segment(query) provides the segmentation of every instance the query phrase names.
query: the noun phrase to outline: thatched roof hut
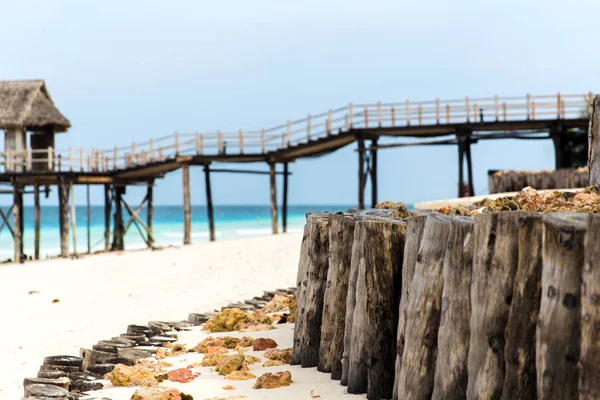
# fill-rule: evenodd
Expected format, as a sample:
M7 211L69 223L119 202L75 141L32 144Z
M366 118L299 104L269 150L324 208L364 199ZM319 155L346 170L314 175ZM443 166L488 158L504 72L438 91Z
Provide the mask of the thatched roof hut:
M26 81L0 81L0 129L9 129L22 128L27 131L43 131L64 132L71 126L68 120L57 108L53 102L47 90L43 80L30 80Z

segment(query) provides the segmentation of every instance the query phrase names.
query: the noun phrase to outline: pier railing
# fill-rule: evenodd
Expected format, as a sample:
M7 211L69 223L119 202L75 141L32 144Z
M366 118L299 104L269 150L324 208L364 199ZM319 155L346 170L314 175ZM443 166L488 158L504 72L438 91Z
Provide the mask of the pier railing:
M560 94L535 96L472 98L467 97L460 99L413 102L409 100L400 103L350 104L346 106L292 121L267 129L231 132L211 132L177 133L140 143L108 149L55 149L51 147L43 149L0 152L0 169L8 172L53 171L103 172L126 169L174 159L178 156L193 155L222 155L264 154L335 135L355 129L400 128L410 126L432 126L467 123L581 118L588 115L593 95L590 91L586 94Z

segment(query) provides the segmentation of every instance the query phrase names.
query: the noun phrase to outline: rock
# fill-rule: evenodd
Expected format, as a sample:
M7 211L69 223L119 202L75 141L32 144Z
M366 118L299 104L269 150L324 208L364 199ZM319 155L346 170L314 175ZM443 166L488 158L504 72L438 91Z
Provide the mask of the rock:
M276 361L281 361L282 363L289 364L291 360L292 351L291 347L287 349L278 350L280 349L274 349L270 351L268 356L267 356L265 351L265 357L267 357L271 360Z
M236 388L234 386L230 385L225 385L227 386L223 386L222 389L225 390L235 390Z
M205 323L203 329L212 332L250 331L251 328L260 325L268 325L272 324L271 319L267 316L258 312L248 313L236 308L230 308L218 313L212 318Z
M252 332L267 331L275 329L272 325L268 324L246 324L248 325L244 325L238 330L241 332Z
M225 379L230 380L247 380L252 379L257 377L249 371L234 371L225 377Z
M70 389L71 391L76 390L81 392L85 392L95 390L99 390L103 389L104 385L100 382L96 381L84 380L76 380L71 382Z
M65 355L60 355L54 356L45 357L43 363L45 365L54 365L69 366L73 366L77 367L81 369L83 364L83 359L80 357Z
M25 395L27 395L27 391L30 386L37 385L50 385L65 389L68 389L70 381L69 378L62 377L54 379L50 378L25 378L23 382L23 386L25 390Z
M278 360L268 360L263 363L263 367L267 367L280 366L285 364L282 361Z
M49 370L47 371L43 370L39 370L37 376L39 378L43 378L54 379L58 378L65 377L67 376L66 372L58 370Z
M121 348L117 350L118 357L128 359L135 363L140 360L151 357L153 355L149 352L144 350L131 348Z
M395 219L401 219L410 217L410 213L408 211L406 204L399 202L384 201L384 202L378 204L373 208L380 209L389 209L395 212L390 216Z
M270 313L283 311L289 309L289 305L290 299L286 296L280 294L276 294L267 304L262 310L265 313Z
M188 322L194 325L200 325L204 323L214 316L214 314L210 313L190 313L188 316Z
M104 375L108 373L112 372L117 365L115 364L96 364L91 366L86 370L91 373L103 376Z
M111 352L99 351L97 350L81 348L80 351L81 356L83 359L83 369L89 369L90 366L97 364L106 364L109 359L115 358L115 353Z
M147 340L147 336L143 334L121 334L119 337L129 340L131 340L139 344L144 342Z
M253 350L256 351L262 351L271 348L275 348L277 347L277 343L272 339L266 338L259 338L254 340L253 345Z
M40 398L44 399L69 400L69 393L66 389L51 385L41 384L34 384L25 389L25 397Z
M211 347L222 347L228 349L233 349L240 345L247 347L251 346L253 339L246 336L240 339L233 337L228 336L224 337L208 337L198 344L198 345L191 349L191 351L196 351L200 353L207 353Z
M151 388L146 387L137 389L131 397L130 400L183 400L181 392L175 389L163 388ZM191 396L186 398L191 399Z
M181 368L172 370L167 373L167 378L169 381L183 383L189 382L196 378L201 373L192 373L189 369L185 368Z
M226 356L218 365L216 369L220 375L227 375L234 371L241 370L245 363L245 356L239 355L232 355L230 356Z
M260 362L261 360L261 359L255 356L247 355L244 356L244 361L249 365Z
M287 322L291 323L295 322L296 311L297 305L297 300L295 295L290 297L289 304L289 315L287 318Z
M253 388L256 389L269 389L278 388L284 386L288 386L293 383L290 371L284 371L273 374L271 373L267 373L258 378Z
M204 366L218 366L222 361L228 357L230 357L225 353L215 353L211 354L206 354L203 359L201 365Z
M153 371L145 367L144 364L137 364L132 367L120 364L119 363L107 377L114 386L122 386L129 387L134 386L153 387L158 385L158 382Z
M129 325L127 328L127 334L130 335L139 335L141 334L147 336L145 337L150 337L154 335L154 332L146 326L136 325Z
M163 322L159 321L151 321L149 322L148 323L148 328L149 328L155 333L153 334L159 335L165 332L171 331L172 330L171 326Z

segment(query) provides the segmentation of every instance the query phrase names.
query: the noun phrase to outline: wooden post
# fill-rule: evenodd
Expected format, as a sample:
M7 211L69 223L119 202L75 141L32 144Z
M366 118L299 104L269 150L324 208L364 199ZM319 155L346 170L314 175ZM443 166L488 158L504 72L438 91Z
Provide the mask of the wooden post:
M405 336L405 342L402 357L400 375L397 380L398 394L398 399L426 399L433 390L435 363L435 356L437 352L437 339L442 306L443 276L443 268L450 227L450 217L437 214L427 215L422 239L415 267L413 281L411 285L406 317Z
M270 188L271 208L272 230L273 234L278 234L278 215L277 208L276 185L276 177L275 170L276 164L273 162L269 163L270 171Z
M312 118L310 114L307 117L307 142L311 140L312 126Z
M410 124L410 113L411 115L410 108L410 101L408 100L406 100L405 107L406 123L408 127Z
M90 254L91 252L91 214L90 193L90 184L86 185L86 194L87 212L87 216L86 220L87 226L87 253Z
M152 179L148 182L147 187L147 225L149 232L147 235L147 242L149 247L153 247L154 243L153 230L153 216L154 212L153 197L153 193L154 179Z
M351 263L352 246L354 237L354 220L351 214L329 214L329 263L325 293L320 342L318 370L322 372L331 372L331 379L340 380L342 375L342 359L344 348L344 339L346 303L348 288L348 282Z
M74 186L72 182L70 184L70 194L71 200L70 198L71 206L71 218L72 232L73 250L73 254L77 255L77 249L76 226L76 209L74 191Z
M580 358L581 330L581 315L580 303L585 246L585 236L589 214L569 213L549 213L542 218L544 226L543 237L543 260L541 284L541 300L537 331L536 351L537 399L573 399L578 397L578 374L577 365Z
M540 304L541 288L542 256L542 235L543 227L540 214L518 212L518 266L515 278L509 315L506 328L506 341L504 354L505 364L505 374L502 398L507 399L524 400L536 398L536 357L535 353L536 329Z
M40 255L40 206L39 189L39 185L35 183L34 188L34 259L39 261Z
M599 96L594 96L592 104L592 112L590 116L588 134L588 140L589 146L588 155L589 185L591 186L600 184L600 105Z
M241 128L239 131L239 142L240 154L243 154L244 152L244 136L243 131Z
M211 189L210 178L210 173L209 164L204 166L206 189L207 213L209 225L209 235L210 233L209 241L215 241L215 233L214 214L213 209Z
M110 196L110 185L105 183L104 188L104 210L105 228L104 232L105 246L105 251L109 252L110 248L110 222L111 208L112 202Z
M469 196L475 196L473 177L472 165L471 152L471 142L470 135L468 135L465 140L464 147L467 166L467 173L469 192Z
M359 174L358 185L358 209L361 210L365 208L364 195L364 189L366 180L366 176L364 168L365 161L364 157L364 153L365 147L364 140L361 136L357 138L358 148L358 170Z
M579 362L579 399L584 400L600 399L600 371L598 367L600 360L600 289L599 285L600 279L600 249L597 245L600 241L600 219L596 214L590 217L589 225L585 241L584 259L582 277L582 286L585 290L581 297L581 313L582 317L581 328L581 356Z
M436 98L436 124L440 125L440 102L439 98Z
M505 332L512 298L514 278L518 268L518 224L519 214L514 212L481 213L475 217L474 239L476 252L474 256L471 289L471 302L472 312L470 326L471 334L469 347L468 366L468 380L467 398L500 398L503 390L505 364L504 366Z
M59 177L58 184L59 206L59 223L60 231L61 253L61 257L68 257L69 253L69 237L68 239L69 231L69 185L65 181L63 177Z
M297 281L296 296L297 304L295 316L293 316L295 324L293 332L293 346L290 365L300 365L302 362L302 348L303 343L300 339L304 334L305 312L304 308L308 283L309 263L309 253L310 242L309 237L310 229L309 224L313 221L309 219L309 214L303 230L303 238L301 244L300 255L297 274Z
M14 257L13 262L18 263L22 262L23 260L22 243L23 239L22 230L22 222L21 224L23 218L21 214L22 210L22 188L20 184L13 182L13 226L14 248Z
M120 251L124 250L124 228L122 212L122 195L125 188L122 186L114 186L114 199L115 209L114 218L113 237L112 250Z
M463 138L457 135L458 143L458 197L460 198L464 197L464 174L463 170L464 162L464 154L465 156L464 143Z
M469 123L470 121L470 113L469 98L467 95L465 98L465 104L466 122Z
M393 400L398 400L398 389L400 374L402 366L402 356L404 349L405 341L406 327L409 322L407 319L409 302L412 283L416 264L419 257L419 250L421 243L426 219L425 215L411 217L407 221L407 231L403 256L402 279L402 284L400 298L398 326L397 331L396 352L395 377L393 395Z
M361 220L361 215L357 214L353 246L360 246L355 297L356 301L352 321L350 347L348 357L349 370L348 377L348 393L367 393L367 399L390 399L393 393L394 369L398 313L400 294L402 262L406 230L406 224L402 221L386 218Z
M451 227L448 239L448 245L444 261L443 272L443 289L441 303L441 313L437 343L438 353L437 355L432 400L465 399L468 381L467 366L470 332L469 326L471 313L470 294L474 240L473 236L474 220L470 217L455 217L451 219Z
M182 165L183 185L183 201L184 223L184 238L183 242L185 246L186 245L191 244L191 205L189 185L189 165L187 164Z
M287 233L287 227L288 205L288 164L286 161L283 165L283 192L282 213L282 217L283 233Z
M373 209L377 203L377 190L378 192L377 183L377 150L376 148L378 141L376 138L371 141L371 147L370 151L371 157L370 156L371 164L370 172L371 184L371 204Z

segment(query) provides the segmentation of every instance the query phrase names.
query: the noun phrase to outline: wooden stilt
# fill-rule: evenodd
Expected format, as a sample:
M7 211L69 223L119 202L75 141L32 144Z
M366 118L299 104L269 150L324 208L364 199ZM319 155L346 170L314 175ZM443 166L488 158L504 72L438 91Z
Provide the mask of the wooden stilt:
M359 175L358 184L359 188L358 193L358 209L361 210L365 208L364 199L364 189L366 178L364 167L365 162L364 157L364 153L365 147L363 138L357 138L358 146L358 154L359 160L358 158Z
M110 222L111 208L112 202L110 196L110 185L106 184L104 186L104 209L105 229L104 233L105 245L105 251L110 251Z
M271 208L272 226L272 230L273 234L278 234L278 214L277 209L276 186L276 178L275 171L276 163L270 163L270 186Z
M35 260L39 260L40 256L40 206L39 189L39 185L35 183L34 188L34 256Z
M13 183L13 216L14 258L14 262L22 262L22 237L21 224L22 214L21 216L22 208L22 197L21 188L18 183Z
M463 170L464 152L464 148L463 143L460 139L458 145L458 196L459 198L464 197L464 180L463 176L464 176Z
M153 232L153 216L154 212L153 201L153 192L154 180L148 181L147 192L147 203L148 201L147 210L147 225L149 232L147 240L149 247L153 247L154 243L154 239L152 234Z
M124 189L124 187L115 186L114 199L115 207L114 220L113 237L112 250L124 250L124 229L122 211L122 196Z
M191 206L190 201L189 178L189 165L186 164L182 166L183 184L183 202L184 224L184 239L183 241L184 245L191 244Z
M288 203L288 163L283 164L284 168L283 179L284 179L283 186L283 197L282 212L282 216L283 232L286 233L287 231L287 225Z
M68 237L69 231L69 209L68 205L69 197L69 188L67 182L64 181L64 178L60 177L58 182L59 208L59 221L60 231L61 253L61 257L68 257L69 253L69 241Z
M23 194L25 190L25 186L19 186L19 208L20 220L19 218L21 236L20 247L20 252L22 260L23 260L25 256L24 249L24 239L23 241L25 228L24 225L24 213Z
M468 186L469 184L469 196L475 196L472 167L471 154L471 144L470 139L467 139L466 143L465 144L465 153L467 164Z
M377 196L378 189L377 186L377 149L371 149L370 153L371 155L371 167L370 171L371 179L371 202L373 208L378 203ZM373 138L372 143L373 148L377 146L378 140Z
M205 165L204 167L206 187L207 214L209 225L209 233L210 241L215 241L215 234L214 217L212 199L210 180L210 169L208 165Z
M87 253L90 254L91 252L91 215L90 194L90 185L86 185L86 191L87 213L87 220L86 218L87 226Z
M76 228L76 208L75 204L74 187L73 183L70 183L71 211L72 236L73 246L73 254L77 255L77 249Z

